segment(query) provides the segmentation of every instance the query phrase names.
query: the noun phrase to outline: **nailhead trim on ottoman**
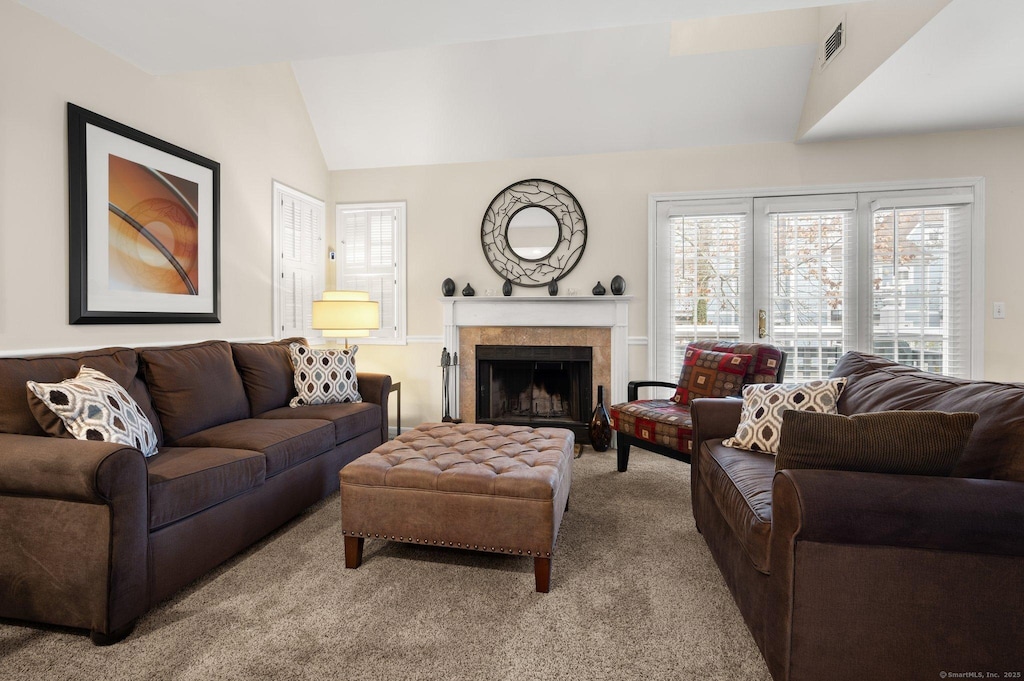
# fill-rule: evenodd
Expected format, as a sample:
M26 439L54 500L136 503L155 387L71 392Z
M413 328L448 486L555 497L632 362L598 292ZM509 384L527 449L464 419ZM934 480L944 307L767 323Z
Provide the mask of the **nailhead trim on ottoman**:
M341 470L342 533L345 538L347 567L359 567L363 539L375 538L535 557L537 591L547 591L551 558L560 522L567 505L570 486L574 435L567 429L477 424L426 423L360 457Z

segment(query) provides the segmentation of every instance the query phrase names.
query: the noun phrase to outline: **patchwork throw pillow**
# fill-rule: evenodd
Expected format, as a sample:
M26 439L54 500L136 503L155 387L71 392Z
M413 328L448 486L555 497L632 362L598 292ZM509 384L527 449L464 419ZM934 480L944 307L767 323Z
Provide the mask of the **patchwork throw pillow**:
M27 389L61 419L65 427L76 439L112 442L138 448L147 458L157 453L157 439L153 426L138 404L121 385L101 372L83 365L75 378L67 379L59 383L37 383L31 380L26 383Z
M359 346L344 349L324 348L312 348L299 343L293 343L288 346L294 370L294 381L297 395L288 402L291 407L307 405L362 401L358 388L358 381L354 358Z
M709 397L726 397L739 395L742 389L744 377L752 358L751 355L711 351L688 346L685 352L682 368L675 395L671 399L678 404L689 405L694 398Z
M837 402L848 379L840 378L816 380L800 384L766 384L748 385L743 388L743 402L740 421L736 434L723 442L726 446L760 452L777 453L785 410L797 410L833 414L837 413Z
M807 468L912 475L949 476L959 461L979 415L971 412L946 413L934 411L889 411L862 413L850 416L789 410L785 412L775 470Z

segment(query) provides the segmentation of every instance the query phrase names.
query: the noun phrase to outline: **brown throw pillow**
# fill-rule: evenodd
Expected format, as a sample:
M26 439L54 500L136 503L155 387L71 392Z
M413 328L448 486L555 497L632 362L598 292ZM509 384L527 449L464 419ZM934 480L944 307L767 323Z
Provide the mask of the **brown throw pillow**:
M967 443L979 414L970 412L947 413L932 411L889 411L862 413L850 416L790 410L784 412L776 470L806 468L912 475L947 476L953 471Z

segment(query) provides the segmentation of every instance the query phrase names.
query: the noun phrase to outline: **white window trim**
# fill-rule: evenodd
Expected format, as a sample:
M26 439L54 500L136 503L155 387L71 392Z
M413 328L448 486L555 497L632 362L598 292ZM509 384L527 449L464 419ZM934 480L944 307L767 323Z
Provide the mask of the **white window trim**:
M296 189L276 180L272 180L272 251L271 255L272 263L272 337L276 340L280 340L283 336L281 330L281 312L280 305L282 269L281 202L278 197L286 195L317 205L321 212L321 222L324 226L324 235L326 241L326 205L325 201ZM322 248L317 252L318 264L318 275L315 288L322 292L325 279L326 263L324 249Z
M984 377L985 279L984 265L985 259L985 179L981 177L939 179L813 186L755 188L691 192L665 192L648 194L648 300L647 323L648 351L648 374L649 378L667 379L657 376L658 337L655 321L658 302L655 298L657 277L658 233L659 204L667 202L703 200L731 200L824 194L854 194L917 190L946 189L953 187L973 187L971 238L971 275L972 279L971 302L971 377L977 379Z
M342 240L341 231L343 227L338 217L341 210L351 210L396 209L397 218L395 251L396 263L396 304L397 308L396 323L396 336L392 338L356 338L358 345L408 345L407 326L407 295L406 248L407 230L405 201L388 202L335 203L335 243L340 244ZM337 261L335 276L335 289L342 289L342 265L340 257Z

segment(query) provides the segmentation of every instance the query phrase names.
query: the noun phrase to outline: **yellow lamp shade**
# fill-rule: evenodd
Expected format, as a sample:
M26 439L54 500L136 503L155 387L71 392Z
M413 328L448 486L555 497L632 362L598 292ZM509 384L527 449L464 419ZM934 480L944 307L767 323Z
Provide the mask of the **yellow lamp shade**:
M352 291L325 291L321 301L314 301L312 309L312 325L314 329L323 330L325 337L343 338L348 337L364 337L369 335L369 330L380 329L379 303L369 300L368 292Z
M369 293L365 291L354 291L347 290L343 291L323 291L322 301L370 301Z

